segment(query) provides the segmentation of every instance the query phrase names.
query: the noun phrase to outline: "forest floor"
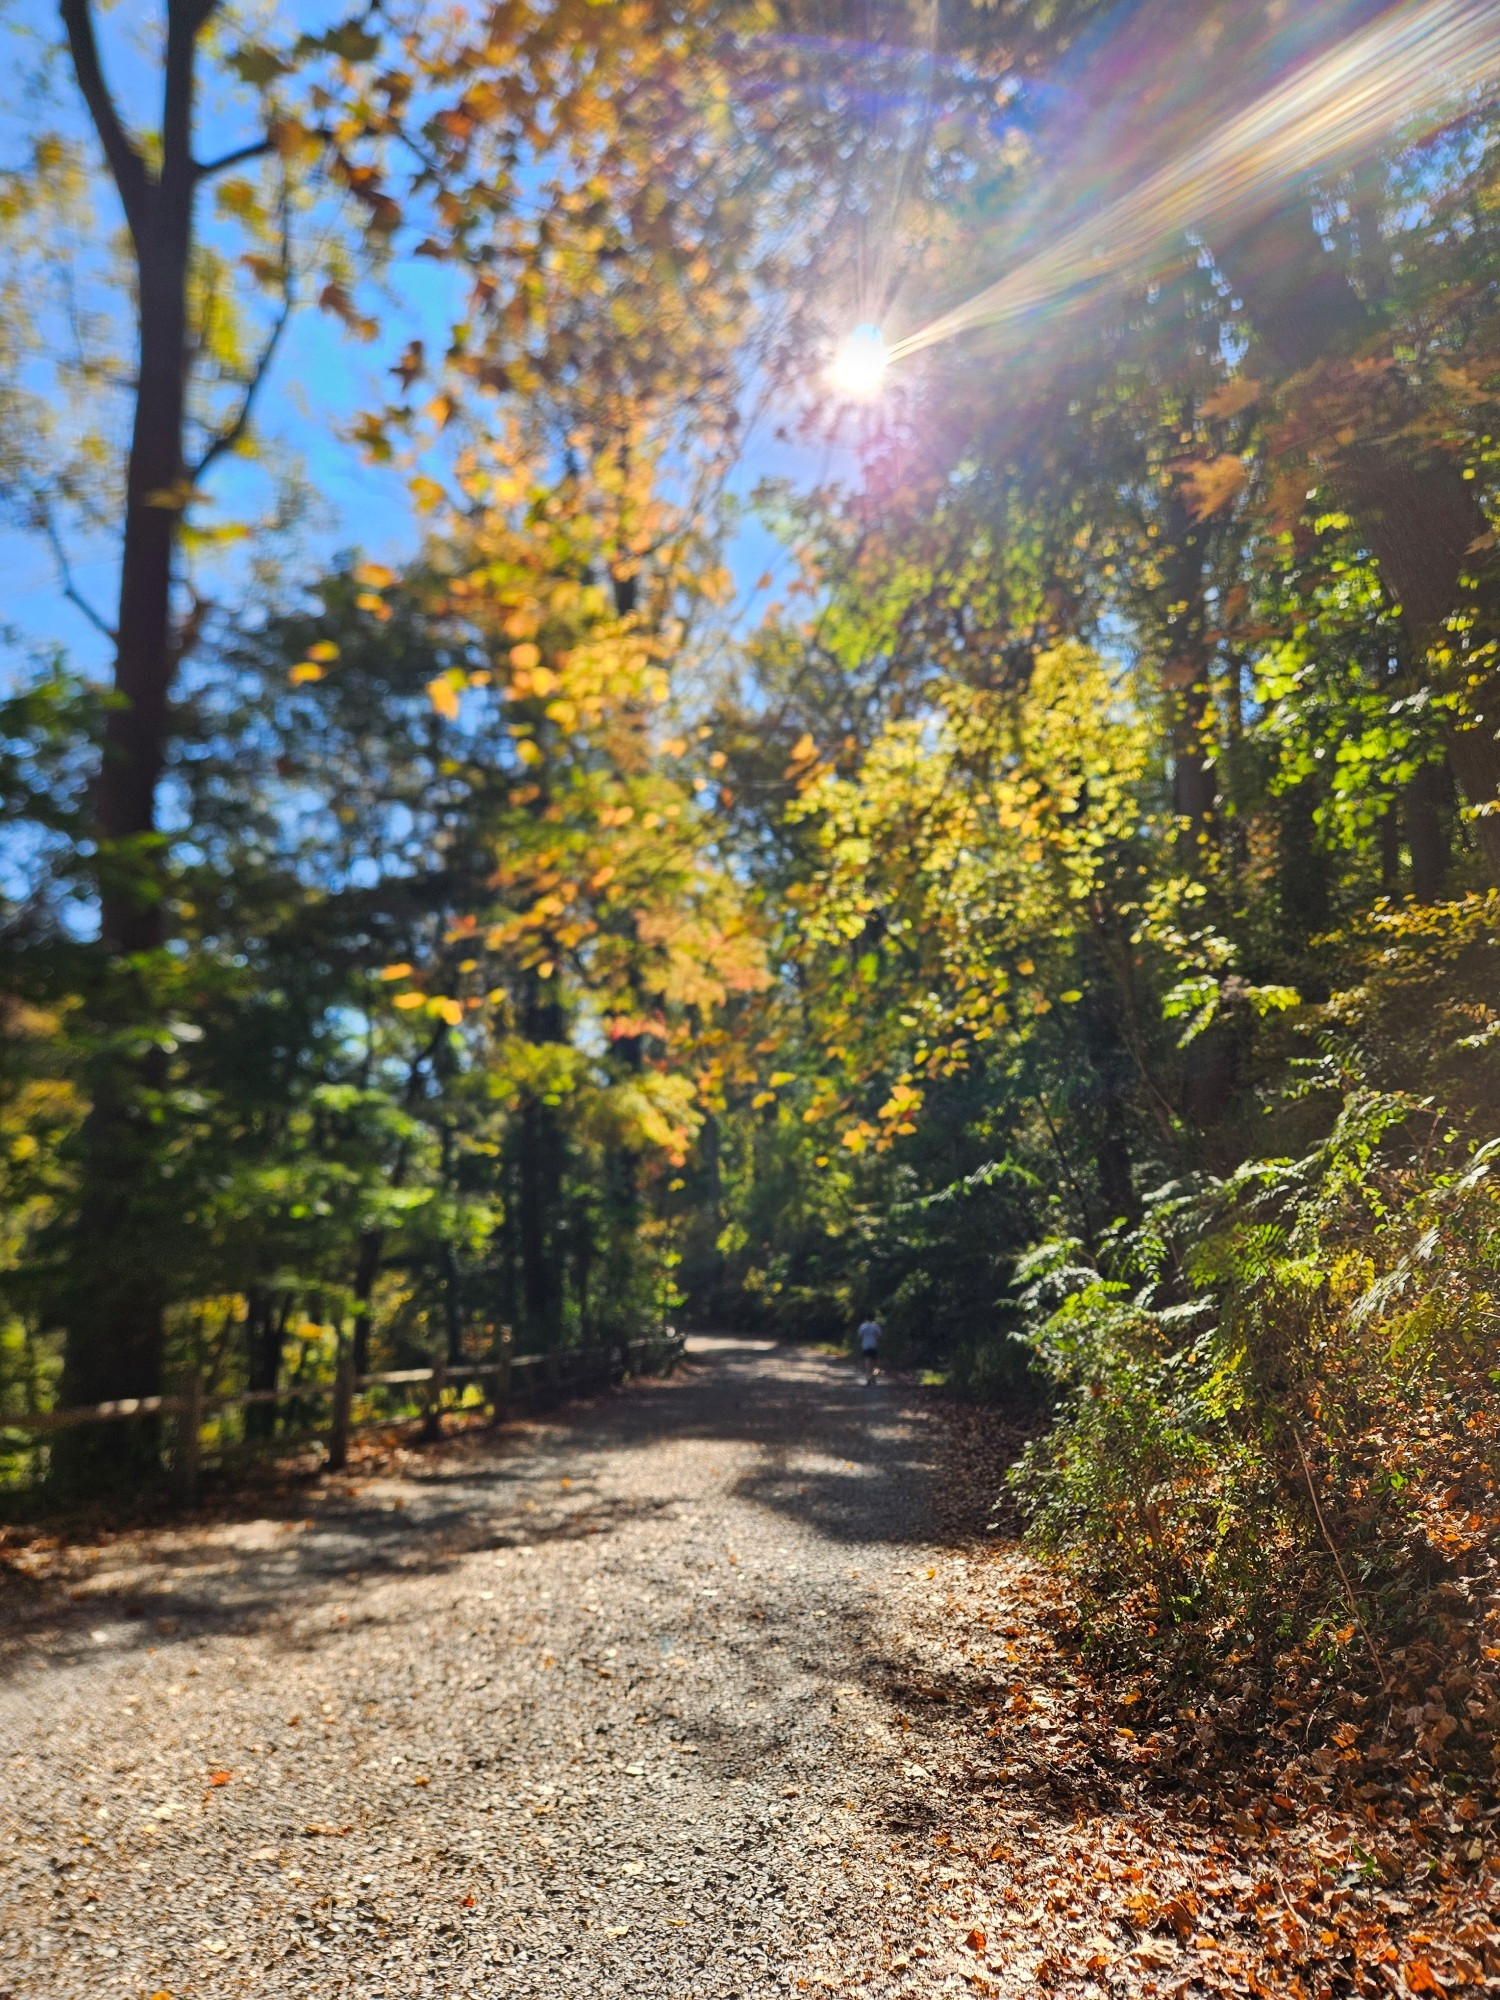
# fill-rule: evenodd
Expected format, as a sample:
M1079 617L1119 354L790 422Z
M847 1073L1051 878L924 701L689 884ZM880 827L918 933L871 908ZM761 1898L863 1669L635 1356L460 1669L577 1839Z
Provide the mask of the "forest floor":
M1427 1991L1484 1979L1491 1952L1492 1842L1445 1803L1406 1802L1431 1862L1420 1888L1356 1811L1199 1772L1129 1731L1130 1692L1100 1687L1080 1671L1058 1582L1006 1538L983 1533L1006 1441L1002 1427L898 1382L866 1388L845 1362L767 1343L702 1340L675 1379L642 1382L536 1422L367 1457L341 1478L163 1527L91 1539L11 1535L0 1566L0 2000L227 2000L240 1995L607 2000L607 1996L958 1995Z

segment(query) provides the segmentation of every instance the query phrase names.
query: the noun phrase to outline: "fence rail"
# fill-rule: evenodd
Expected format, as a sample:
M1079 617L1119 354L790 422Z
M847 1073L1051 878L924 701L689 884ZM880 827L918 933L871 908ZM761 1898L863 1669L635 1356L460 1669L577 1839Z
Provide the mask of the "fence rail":
M233 1409L319 1400L332 1402L329 1449L331 1463L342 1463L344 1442L352 1425L352 1402L359 1392L381 1387L427 1387L427 1421L434 1426L440 1418L443 1393L448 1387L490 1381L494 1386L490 1400L498 1420L514 1404L556 1397L634 1374L671 1372L683 1355L685 1337L670 1327L662 1336L606 1347L559 1349L541 1354L511 1356L508 1352L485 1363L385 1371L357 1376L343 1364L332 1379L217 1395L205 1394L201 1377L190 1376L181 1392L12 1416L0 1415L0 1432L44 1435L90 1424L103 1424L160 1415L179 1419L173 1457L181 1485L190 1490L196 1483L201 1451L201 1428L208 1415Z

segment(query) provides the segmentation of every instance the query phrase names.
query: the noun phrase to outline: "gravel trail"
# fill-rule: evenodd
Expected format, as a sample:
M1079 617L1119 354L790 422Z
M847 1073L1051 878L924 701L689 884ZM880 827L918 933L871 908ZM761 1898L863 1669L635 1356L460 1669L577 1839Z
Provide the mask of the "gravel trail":
M983 1991L963 1908L937 1909L915 1876L932 1821L940 1738L904 1712L903 1683L930 1671L942 1644L942 1602L965 1578L964 1538L940 1532L944 1438L932 1409L887 1382L867 1390L847 1363L766 1343L698 1340L686 1370L488 1437L471 1435L368 1476L326 1483L308 1518L233 1519L115 1539L0 1597L0 2000L226 2000L244 1994L419 2000L419 1996L690 1996L712 2000L812 1990L921 1995Z

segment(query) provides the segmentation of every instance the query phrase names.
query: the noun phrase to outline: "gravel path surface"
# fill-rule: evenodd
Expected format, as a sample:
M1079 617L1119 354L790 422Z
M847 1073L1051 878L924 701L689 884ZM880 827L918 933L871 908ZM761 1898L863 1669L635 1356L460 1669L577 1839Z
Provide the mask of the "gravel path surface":
M930 1841L943 1738L910 1690L940 1670L952 1590L968 1588L963 1536L939 1532L944 1430L933 1410L886 1382L867 1390L847 1363L763 1343L700 1340L685 1371L490 1437L471 1436L321 1492L308 1519L237 1519L112 1540L0 1599L0 2000L357 1994L364 2000L476 1996L760 1996L804 1989L881 1994L985 1993L968 1904L944 1905Z

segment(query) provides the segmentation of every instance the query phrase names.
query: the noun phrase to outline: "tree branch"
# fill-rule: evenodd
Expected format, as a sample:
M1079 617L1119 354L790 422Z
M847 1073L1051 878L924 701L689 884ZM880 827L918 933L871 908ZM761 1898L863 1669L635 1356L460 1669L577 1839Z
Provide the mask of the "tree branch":
M275 150L273 141L267 136L230 152L213 161L204 163L193 162L193 171L196 179L203 180L235 166L267 155Z
M231 422L213 437L188 475L190 487L196 487L213 464L240 441L247 431L260 390L267 376L295 303L295 284L292 270L290 204L285 186L282 195L282 258L283 294L281 307L263 347L244 385L239 409Z
M37 517L53 551L62 583L63 596L76 607L103 637L117 644L117 633L83 596L76 587L67 554L50 511L45 504L39 504Z
M143 155L125 129L103 74L93 23L91 0L59 0L59 11L66 32L78 85L101 143L133 236L139 241L148 224L147 208L152 186Z

